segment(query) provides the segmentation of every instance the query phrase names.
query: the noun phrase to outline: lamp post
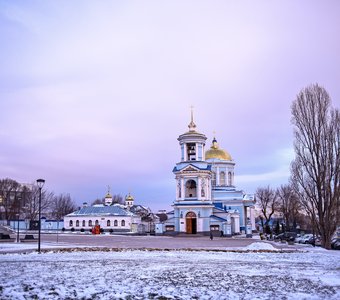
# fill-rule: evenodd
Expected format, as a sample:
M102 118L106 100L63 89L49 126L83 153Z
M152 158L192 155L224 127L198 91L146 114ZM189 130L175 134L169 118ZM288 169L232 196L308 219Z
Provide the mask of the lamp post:
M45 180L43 179L39 179L36 181L39 189L39 209L38 220L39 224L38 231L38 253L40 253L41 237L41 195L42 187L44 186Z
M19 243L19 218L20 214L18 213L16 214L17 218L17 243Z
M18 206L17 215L16 213L17 217L17 243L19 243L19 233L20 221L20 217L21 201L21 197L19 196L17 197L15 196L16 201Z

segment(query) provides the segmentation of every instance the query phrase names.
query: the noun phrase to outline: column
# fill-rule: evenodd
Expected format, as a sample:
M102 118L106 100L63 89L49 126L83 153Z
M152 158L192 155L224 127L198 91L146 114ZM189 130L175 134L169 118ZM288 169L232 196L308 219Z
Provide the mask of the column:
M183 178L179 179L181 180L181 188L182 192L181 195L181 199L182 201L185 197L185 192L184 183L184 179Z
M244 214L243 223L245 224L243 224L245 227L246 230L247 220L247 208L248 207L244 206Z
M220 172L219 167L216 167L216 186L219 186L220 184Z
M185 159L185 148L184 150L185 147L183 143L181 146L181 161L184 161Z
M179 195L179 191L181 182L180 183L180 178L176 179L176 195L175 199L178 201L181 197L181 195Z
M195 160L198 161L198 155L199 157L198 153L199 149L198 148L198 143L195 143Z
M199 176L197 179L198 183L197 188L197 199L200 200L201 200L202 196L201 198L201 179Z
M246 221L246 237L248 238L252 238L252 225L250 217L248 222L247 218ZM249 215L251 218L251 209L249 206ZM247 207L246 208L247 210Z
M257 229L255 227L255 221L253 213L254 213L254 208L252 207L249 208L249 212L251 224L252 231L253 230Z

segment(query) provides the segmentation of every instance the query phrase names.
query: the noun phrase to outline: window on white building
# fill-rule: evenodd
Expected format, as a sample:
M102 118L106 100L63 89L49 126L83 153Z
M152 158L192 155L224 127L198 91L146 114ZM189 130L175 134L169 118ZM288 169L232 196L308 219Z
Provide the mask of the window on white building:
M121 226L124 227L125 225L125 220L122 220L121 222Z
M88 226L91 227L92 227L92 220L89 220L88 222Z
M215 186L216 184L216 173L214 172L212 172L212 186Z
M71 219L69 222L69 226L72 227L73 225L73 221Z
M116 220L114 220L114 226L117 227L118 225L118 221Z
M226 184L226 176L225 172L221 171L223 172L220 172L220 184L221 186L225 186Z
M232 174L230 171L228 174L228 185L231 186L232 184Z
M185 187L186 188L185 195L186 198L197 197L197 188L196 181L195 181L191 179L187 181Z
M76 220L76 227L79 227L79 220Z
M111 225L111 224L110 220L107 220L107 227L110 227Z
M219 231L219 225L210 225L210 230L213 231Z
M82 226L85 227L86 226L85 221L84 219L82 222Z

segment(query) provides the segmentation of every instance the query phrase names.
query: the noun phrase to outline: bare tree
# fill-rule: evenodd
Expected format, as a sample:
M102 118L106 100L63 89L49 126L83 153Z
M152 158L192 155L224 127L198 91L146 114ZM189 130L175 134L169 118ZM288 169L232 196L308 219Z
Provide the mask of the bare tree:
M286 229L288 231L293 227L295 227L300 216L301 206L298 196L295 191L292 185L288 184L286 185L281 185L281 187L277 189L277 193L279 201L279 204L278 204L280 212L282 212L284 221L285 221Z
M0 180L0 191L1 205L3 208L4 219L6 220L15 219L15 214L16 214L18 210L17 193L20 189L20 184L16 181L12 179L8 178L5 178Z
M36 185L32 184L31 187L27 193L26 198L24 202L24 206L22 208L23 213L25 214L25 218L32 221L38 219L39 211L39 189ZM50 212L51 203L54 196L53 192L50 192L46 190L42 189L41 202L41 209L42 217L47 216Z
M340 142L340 114L339 110L331 107L331 99L325 89L316 84L303 89L298 95L292 106L292 122L294 126L294 134L295 136L294 145L296 157L291 166L292 180L295 189L298 194L302 204L310 216L316 228L322 239L322 244L325 248L330 249L331 237L340 221L340 150L339 146Z
M266 233L270 233L270 231L269 224L273 215L278 209L278 200L276 191L271 188L268 186L263 188L261 187L256 190L256 204L260 210L261 211L260 220L261 218L262 227L265 229Z
M113 195L113 203L116 203L124 205L125 201L123 198L120 194L117 194Z
M112 204L118 203L116 204L123 204L124 206L125 201L121 195L119 194L114 194L112 197ZM91 204L92 205L100 204L104 204L105 202L105 198L100 199L98 198L94 200Z
M61 194L53 197L51 205L51 216L56 219L61 220L64 216L73 212L77 210L77 206L72 200L69 194Z
M92 201L91 205L104 204L105 203L105 199L104 198L100 199L99 198L95 199L94 201Z

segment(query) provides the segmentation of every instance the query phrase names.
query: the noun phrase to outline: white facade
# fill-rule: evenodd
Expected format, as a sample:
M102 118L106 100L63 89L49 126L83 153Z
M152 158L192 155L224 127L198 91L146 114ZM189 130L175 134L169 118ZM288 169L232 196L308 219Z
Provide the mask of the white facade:
M194 234L198 233L207 234L211 232L231 236L229 235L245 232L248 224L253 224L255 230L254 209L254 198L235 188L234 181L234 171L235 163L232 159L229 153L219 148L215 137L213 140L212 145L208 151L205 151L206 136L196 131L196 127L191 114L191 121L189 124L189 131L179 136L178 140L180 145L180 162L174 167L173 172L175 176L176 188L176 196L173 204L174 212L168 216L169 218L164 224L163 230L169 233L181 233Z
M137 232L138 224L141 223L141 218L137 216L125 209L120 205L105 206L103 205L96 205L94 206L81 208L80 210L67 215L64 218L64 225L65 229L71 230L72 228L75 230L89 230L98 224L103 230L107 231L111 229L114 231L129 232Z

